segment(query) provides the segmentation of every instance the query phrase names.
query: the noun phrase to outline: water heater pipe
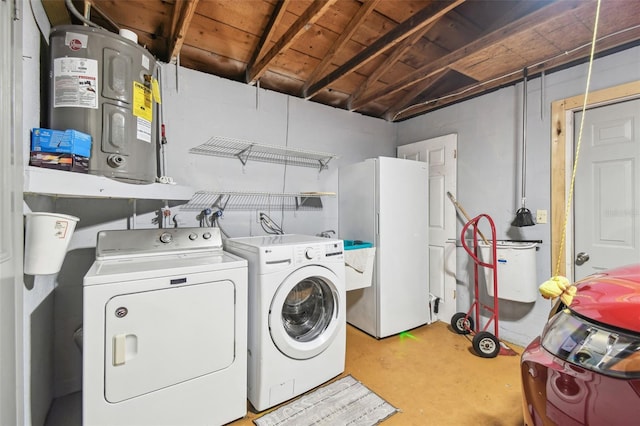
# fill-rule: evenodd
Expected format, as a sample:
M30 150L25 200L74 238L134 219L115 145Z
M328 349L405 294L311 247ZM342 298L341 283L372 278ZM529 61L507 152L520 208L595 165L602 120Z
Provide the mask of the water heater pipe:
M71 0L65 0L65 3L70 12L78 19L86 25L97 28L99 28L103 29L102 27L87 19L76 9Z
M524 78L523 81L523 116L522 121L523 125L522 136L522 158L521 171L522 169L521 178L521 205L523 209L526 204L526 159L527 139L526 135L527 131L527 81L528 74L526 66L523 71Z

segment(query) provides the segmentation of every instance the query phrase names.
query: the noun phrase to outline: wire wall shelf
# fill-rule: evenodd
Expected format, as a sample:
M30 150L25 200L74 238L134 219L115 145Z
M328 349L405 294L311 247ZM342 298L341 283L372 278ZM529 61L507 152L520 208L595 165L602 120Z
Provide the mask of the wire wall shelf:
M338 157L333 154L295 149L271 145L267 145L231 138L215 136L211 138L206 142L189 150L190 153L222 157L238 158L244 166L250 160L272 163L283 164L304 167L317 168L321 171L328 168L329 162L333 159Z
M323 208L321 197L328 196L335 196L335 193L321 192L295 193L240 192L219 192L197 191L193 196L189 202L181 207L182 210L201 211L208 208L226 210L285 210L289 211L312 210L318 210Z

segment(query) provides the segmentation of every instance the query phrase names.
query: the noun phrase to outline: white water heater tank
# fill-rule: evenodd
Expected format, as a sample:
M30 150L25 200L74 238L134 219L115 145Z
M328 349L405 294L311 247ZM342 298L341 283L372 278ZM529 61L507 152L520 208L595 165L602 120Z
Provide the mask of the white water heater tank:
M74 25L65 25L53 28L50 35L50 50L49 127L56 130L74 129L92 135L92 146L88 169L90 173L132 183L153 183L157 175L157 125L154 121L156 110L152 92L152 85L157 65L153 55L129 38L98 28Z

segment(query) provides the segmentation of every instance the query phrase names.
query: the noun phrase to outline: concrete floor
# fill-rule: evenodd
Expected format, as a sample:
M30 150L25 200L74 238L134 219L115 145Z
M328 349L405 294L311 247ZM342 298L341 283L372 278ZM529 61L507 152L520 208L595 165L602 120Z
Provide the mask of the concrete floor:
M523 348L512 345L508 345L517 352L518 356L500 356L490 359L480 358L473 351L470 337L456 334L447 323L440 322L410 330L410 333L378 340L349 325L347 329L347 352L345 373L339 377L350 374L370 389L400 410L382 423L386 426L410 426L414 425L453 426L479 425L484 426L522 426L521 397L519 361ZM252 424L254 419L266 413L249 413L245 418L232 422L233 426L246 426Z

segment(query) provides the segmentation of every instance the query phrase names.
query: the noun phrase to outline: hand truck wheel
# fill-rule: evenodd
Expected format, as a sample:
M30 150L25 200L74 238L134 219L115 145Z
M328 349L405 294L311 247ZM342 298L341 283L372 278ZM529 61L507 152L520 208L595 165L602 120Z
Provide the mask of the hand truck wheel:
M454 314L451 320L451 325L454 331L458 334L469 334L474 328L474 322L472 318L465 313L460 312L455 314Z
M487 358L491 358L495 357L499 354L500 350L500 343L498 339L491 333L486 331L481 331L474 336L472 342L473 347L475 351L480 357Z

